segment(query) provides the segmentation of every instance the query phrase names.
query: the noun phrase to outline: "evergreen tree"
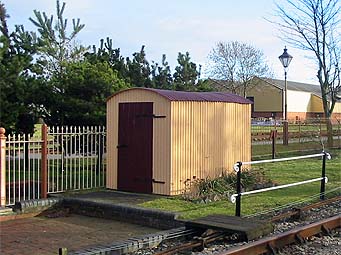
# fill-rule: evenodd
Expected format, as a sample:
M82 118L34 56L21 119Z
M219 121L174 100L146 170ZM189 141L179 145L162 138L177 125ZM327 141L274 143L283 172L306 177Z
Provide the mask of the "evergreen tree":
M87 60L91 62L92 63L103 62L107 62L114 71L117 71L117 75L122 79L127 80L125 81L129 82L128 75L128 71L125 59L120 53L120 48L113 48L112 38L107 37L105 43L103 38L100 41L100 45L98 48L94 45L93 44L92 51L93 52L87 52L84 54Z
M151 73L151 69L150 68L149 63L146 58L145 48L144 44L141 48L140 52L136 52L133 54L133 58L131 61L128 57L126 60L128 71L128 78L133 87L152 87L152 83L150 77Z
M166 56L164 53L162 56L162 63L160 67L158 63L153 62L151 66L152 68L151 72L152 76L152 83L154 88L167 89L172 89L172 85L173 81L171 71L167 61L166 60Z
M0 125L6 128L8 133L14 132L29 133L33 132L34 123L38 113L36 96L41 87L42 81L40 76L41 70L34 64L33 57L37 51L36 44L36 39L33 33L26 32L23 26L16 26L14 32L9 32L7 25L7 20L8 16L5 7L0 1L0 29L1 33L0 38L0 99Z
M48 113L46 119L49 124L58 125L64 125L68 123L64 121L64 117L68 114L64 111L68 109L62 106L68 103L64 101L67 97L66 87L69 86L64 82L69 78L64 76L66 75L66 68L68 68L71 63L75 63L82 60L87 49L81 45L76 44L76 37L85 25L80 23L80 19L72 19L73 26L70 33L67 32L68 24L68 20L63 17L66 4L56 0L56 20L52 14L49 18L46 13L34 10L34 18L30 18L30 20L37 28L38 33L37 38L38 43L37 62L43 69L47 81L44 88L47 94L40 98Z
M61 76L63 74L64 64L66 63L80 60L87 49L81 45L77 45L76 37L85 25L80 23L80 19L72 19L73 27L71 33L67 33L68 20L63 17L66 4L64 2L61 6L59 0L56 0L56 16L55 23L53 14L49 18L46 13L34 10L35 20L33 17L28 19L37 27L38 31L39 53L39 57L40 63L42 63L47 76L50 77L53 75Z
M81 126L86 125L105 125L106 117L106 99L115 92L128 87L127 85L123 80L119 78L117 72L111 69L111 68L107 62L102 62L92 63L86 60L66 64L65 67L64 74L60 80L56 81L56 77L53 77L50 82L60 82L64 84L64 93L62 94L58 93L52 97L54 101L50 108L50 116L47 121L52 124L56 124L62 122L66 125L77 125Z
M174 80L174 84L173 86L175 90L192 91L196 90L195 86L198 75L199 74L196 68L196 64L190 61L190 56L188 52L184 54L180 53L179 52L177 62L178 60L178 65L175 69L175 73L173 74Z

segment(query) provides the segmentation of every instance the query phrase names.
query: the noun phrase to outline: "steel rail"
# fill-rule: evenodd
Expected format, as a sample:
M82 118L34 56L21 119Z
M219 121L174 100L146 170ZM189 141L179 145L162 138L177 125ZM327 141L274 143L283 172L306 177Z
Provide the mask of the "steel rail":
M327 232L327 233L331 230L341 226L341 214L333 217L326 219L304 226L296 228L295 229L266 238L238 247L236 247L219 254L220 255L243 255L254 254L254 255L267 253L270 252L275 253L277 248L281 248L287 245L298 242L304 242L306 238L316 235L323 232Z
M268 221L273 222L274 222L290 217L297 216L299 217L302 212L307 211L311 209L316 208L341 200L341 196L337 196L326 200L311 204L298 208L294 208L291 210L287 212L277 215L273 217Z
M162 251L154 254L157 255L171 255L181 251L187 250L189 249L200 248L203 250L206 244L218 240L216 239L223 238L227 234L223 232L218 232L214 231L213 233L207 236L203 237L199 237L195 238L192 240L178 246Z

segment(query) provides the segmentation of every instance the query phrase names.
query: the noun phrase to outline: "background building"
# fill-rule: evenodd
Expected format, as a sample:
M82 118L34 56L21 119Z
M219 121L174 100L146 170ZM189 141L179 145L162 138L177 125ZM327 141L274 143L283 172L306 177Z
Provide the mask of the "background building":
M254 102L252 106L252 118L274 118L279 119L283 118L284 89L285 85L284 80L265 78L260 78L256 77L252 80L252 84L247 91L247 98ZM288 120L295 120L299 119L303 120L313 118L323 118L324 116L320 86L316 85L296 82L291 81L287 81L287 87L288 93L287 98L288 116ZM223 91L228 91L225 85L225 81L210 80L210 85L214 87L216 90ZM341 119L341 101L336 103L332 117L334 119Z

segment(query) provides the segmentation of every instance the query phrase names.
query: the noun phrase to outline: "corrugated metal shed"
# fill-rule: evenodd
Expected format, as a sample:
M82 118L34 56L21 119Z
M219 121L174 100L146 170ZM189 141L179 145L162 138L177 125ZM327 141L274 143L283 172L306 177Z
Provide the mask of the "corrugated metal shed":
M237 161L249 161L251 157L251 112L250 101L236 95L228 93L206 92L190 92L174 91L140 88L136 88L118 92L107 100L107 123L108 127L107 156L107 188L168 195L181 194L193 180L217 176L226 171L232 171L233 164Z

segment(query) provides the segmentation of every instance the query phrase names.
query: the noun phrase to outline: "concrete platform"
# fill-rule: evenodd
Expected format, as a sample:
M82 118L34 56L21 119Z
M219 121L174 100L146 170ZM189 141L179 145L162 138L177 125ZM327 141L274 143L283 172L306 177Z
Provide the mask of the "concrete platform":
M114 190L102 190L100 191L91 192L69 193L71 194L64 193L54 194L50 194L51 197L59 197L76 199L80 201L86 201L106 203L114 204L127 205L134 205L160 198L164 196L152 194L144 194L118 191Z
M163 230L175 228L183 226L182 222L177 220L178 214L173 212L169 212L160 210L141 207L138 204L162 197L158 195L140 194L107 190L106 190L104 191L90 192L84 193L84 192L68 194L61 194L53 195L46 199L41 199L21 201L16 203L13 208L15 212L15 217L19 217L30 214L35 213L34 217L40 213L45 214L58 214L61 210L66 209L69 213L100 218L115 220L126 222ZM0 216L0 219L8 220Z
M273 231L273 225L267 222L233 216L221 215L211 215L204 217L193 220L186 221L185 226L189 228L210 229L220 230L224 232L231 233L237 233L241 235L243 239L248 241L256 239L260 237L268 234Z

